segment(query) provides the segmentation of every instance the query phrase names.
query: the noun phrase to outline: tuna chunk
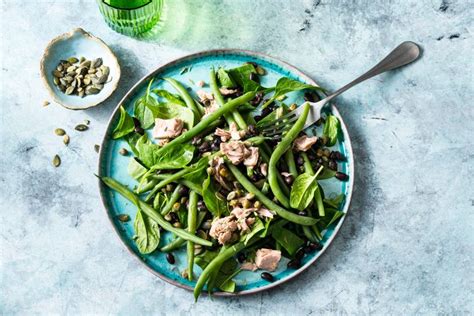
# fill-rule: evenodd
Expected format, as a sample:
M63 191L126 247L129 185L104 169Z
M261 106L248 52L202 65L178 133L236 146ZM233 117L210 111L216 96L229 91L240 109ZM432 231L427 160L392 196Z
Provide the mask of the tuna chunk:
M211 101L215 100L212 94L213 93L209 93L203 90L198 90L197 93L199 98L202 103L206 105L210 105Z
M266 177L267 175L268 170L268 166L267 163L261 163L260 166L260 171L262 174L262 175Z
M257 165L259 157L259 151L257 147L251 147L249 148L250 152L249 156L246 159L245 157L244 164L246 166L253 167Z
M233 215L221 218L214 221L209 232L210 236L218 240L219 244L223 245L232 241L235 240L234 236L239 236L233 233L237 233L238 228L238 224Z
M230 130L232 140L239 140L246 136L246 131L244 130L238 130L236 123L231 123L229 128L229 132Z
M152 133L154 138L160 139L173 138L177 137L182 133L183 127L183 121L175 118L171 119L164 119L156 118L155 121L155 125Z
M222 143L220 144L220 148L221 152L225 154L232 163L232 164L236 165L240 163L246 159L250 154L250 152L242 142L238 141L232 141L228 143Z
M275 271L281 258L281 251L264 248L261 248L256 252L255 263L258 268L261 269L269 271Z
M243 262L240 267L242 270L255 271L257 270L257 265L256 267L255 263L251 262Z
M215 101L211 101L209 106L204 107L204 117L216 111L219 107L218 105Z
M312 137L309 137L305 135L302 136L297 138L296 138L294 142L294 147L297 151L301 151L305 152L310 149L312 145L313 145L316 143L318 138L316 136Z
M225 130L220 128L216 128L215 132L214 133L215 135L220 137L221 141L224 142L228 141L231 137L231 135L230 131Z
M221 88L219 89L222 95L225 96L232 95L238 92L238 89L231 89L225 88Z

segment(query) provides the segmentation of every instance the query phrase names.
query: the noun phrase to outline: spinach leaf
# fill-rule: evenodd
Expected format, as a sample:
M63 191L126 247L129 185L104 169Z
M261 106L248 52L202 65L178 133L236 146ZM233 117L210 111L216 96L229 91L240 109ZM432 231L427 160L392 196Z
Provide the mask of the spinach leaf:
M161 97L165 99L169 102L174 104L178 104L185 107L186 105L184 101L182 99L180 95L171 93L165 90L158 89L154 89L152 92Z
M308 206L313 199L315 190L317 189L317 184L316 180L317 174L312 176L307 173L303 173L296 178L291 188L290 197L290 206L301 211L308 207Z
M214 251L207 250L201 254L196 256L194 261L200 268L204 270L207 266L218 254L218 252Z
M345 198L345 194L342 193L331 199L324 199L324 203L329 206L336 209L340 209L340 207L343 202Z
M299 81L291 79L287 77L283 77L278 80L278 81L275 87L275 92L273 96L272 95L272 99L276 99L290 92L297 91L305 89L308 89L324 91L322 88L315 86L303 83Z
M256 91L261 88L260 84L250 79L250 75L253 73L256 74L255 67L251 64L245 64L242 66L238 67L228 70L227 72L236 83L243 88L243 92Z
M121 107L120 105L120 116L119 121L116 127L113 132L113 136L112 134L113 139L117 139L122 137L134 131L134 123L132 118L127 112L122 105Z
M194 126L194 114L190 108L184 107L178 104L172 103L160 103L155 109L155 116L159 118L164 119L178 118L182 120L187 128L190 129Z
M187 166L188 173L184 176L182 177L196 184L201 185L205 180L207 176L207 171L206 171L208 164L209 158L207 157L202 157L198 162L188 167Z
M158 224L152 219L146 215L142 213L140 209L138 209L134 223L134 229L135 233L134 240L140 253L143 254L148 254L154 251L158 247L160 239L160 233Z
M218 68L217 75L218 79L222 87L230 88L234 88L236 85L236 84L225 69L221 67Z
M230 292L235 292L235 283L232 279L235 275L239 273L238 264L234 258L230 258L230 259L224 262L220 268L218 272L211 276L208 282L208 287L209 284L213 285L223 291ZM215 251L210 251L208 250L203 253L195 257L195 263L204 270L207 266L219 253Z
M266 227L260 219L261 218L255 217L255 222L252 227L251 231L247 234L243 236L242 236L241 240L243 239L245 246L249 242L251 238L259 234L266 229Z
M176 146L168 147L168 149L158 155L157 153L162 148L155 144L149 143L137 142L137 149L139 154L138 158L142 161L144 165L155 170L164 169L179 169L184 167L191 162L192 158L193 159L195 147L189 144L185 144L181 146Z
M137 133L131 133L127 135L126 135L125 139L127 142L130 148L135 156L138 156L138 152L136 148L136 144L138 140L139 138L140 140L141 135Z
M337 141L340 128L340 123L336 116L330 115L328 115L325 124L324 123L323 135L327 137L328 141L327 146L333 146Z
M158 104L158 102L150 95L150 91L152 83L153 83L153 79L149 83L145 95L138 99L135 103L134 112L134 116L140 121L142 128L147 129L151 127L154 123L155 113L155 109Z
M326 229L334 223L336 223L344 214L343 212L333 208L326 208L325 211L325 216L321 218L319 222L316 224L319 229L321 232Z
M131 158L129 161L128 168L127 166L127 171L130 176L136 180L140 180L143 175L149 170L146 168L140 163L135 159L137 158Z
M227 213L227 204L225 198L219 193L209 175L208 175L207 179L203 182L202 189L202 194L204 202L206 206L214 217L220 217L222 214Z
M329 179L334 177L336 173L337 172L328 168L324 168L320 173L318 177L316 178L319 180L324 180Z
M285 228L279 228L281 229L272 230L272 237L287 251L290 256L294 255L298 249L302 247L304 243L304 240L299 237L291 231Z

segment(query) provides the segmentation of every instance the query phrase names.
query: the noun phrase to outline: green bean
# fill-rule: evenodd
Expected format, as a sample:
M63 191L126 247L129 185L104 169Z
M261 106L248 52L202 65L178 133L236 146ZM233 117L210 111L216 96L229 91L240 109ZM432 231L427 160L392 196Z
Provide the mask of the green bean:
M153 181L148 181L145 185L141 186L139 185L136 191L137 194L141 194L150 190L158 183L156 180L151 180Z
M315 192L315 202L317 206L319 216L324 217L325 215L325 211L322 197L321 192L322 188L318 183L318 188ZM307 154L303 152L302 156L304 160L304 165L305 171L311 175L314 175L314 171L312 167L311 163ZM323 169L323 166L319 167Z
M208 128L210 124L211 124L221 116L233 110L242 104L249 101L255 96L255 92L247 92L247 93L227 103L226 104L207 116L206 116L196 125L188 131L182 134L168 143L163 146L162 148L155 152L155 155L158 156L162 155L166 150L173 147L184 143L190 140L195 136L199 134Z
M173 227L171 223L167 222L164 218L149 205L139 199L139 197L132 192L126 187L120 183L113 179L109 177L100 177L101 180L105 185L114 190L127 199L138 204L137 206L148 216L154 220L164 229L171 232L180 237L186 240L191 241L204 246L212 246L211 242L194 235L183 229Z
M145 198L145 202L149 202L156 193L160 189L164 187L168 184L176 181L188 173L190 171L186 168L183 169L173 174L159 182L150 192Z
M171 84L174 88L181 96L185 102L187 106L188 107L192 110L195 116L195 121L197 121L200 119L201 115L199 110L195 103L194 99L191 96L183 85L176 80L171 78L162 78L166 81Z
M188 217L187 218L188 226L188 230L190 234L195 234L196 230L197 220L197 207L198 197L197 192L191 191L189 197ZM187 247L188 269L188 280L192 281L193 277L194 255L194 242L188 240Z
M186 240L180 237L178 237L166 245L161 248L160 247L160 251L165 252L170 252L180 248L181 247L186 243ZM207 211L202 211L198 213L197 225L195 226L199 227L206 216Z
M214 69L211 69L210 76L210 85L212 93L213 94L215 99L220 107L224 106L225 102L223 97L219 89L217 84L216 77ZM229 127L231 123L236 123L235 119L232 117L231 113L228 113L224 114L225 121L226 120Z
M278 172L277 177L277 179L280 185L284 192L284 194L288 196L290 193L290 191L282 176ZM269 155L265 151L263 146L259 146L261 157L262 155L262 160L267 163L268 163L270 159ZM266 144L265 142L261 145L265 145Z
M298 176L298 172L296 167L295 160L293 152L293 151L290 147L285 153L285 159L289 169L289 173L295 178Z
M276 212L279 216L289 221L302 225L312 225L316 223L317 219L305 216L301 216L291 212L278 205L271 200L264 194L260 191L241 173L237 167L227 161L226 162L227 166L237 180L248 192L252 193L269 209Z
M246 247L245 242L240 242L229 247L224 250L213 259L206 267L202 272L194 288L194 297L196 302L202 290L202 289L207 281L216 270L219 270L223 263L230 258ZM249 245L250 243L246 244Z
M171 195L171 197L170 198L161 211L161 215L165 216L166 215L170 212L173 206L178 200L180 198L180 194L179 191L184 187L180 184L178 184Z
M307 118L309 111L310 107L308 103L302 105L303 110L299 118L275 148L272 155L271 154L268 170L268 177L270 186L274 195L281 204L286 207L289 207L289 201L279 185L277 178L278 171L276 166L280 159L283 154L291 147L293 140L297 137L299 133L303 128Z

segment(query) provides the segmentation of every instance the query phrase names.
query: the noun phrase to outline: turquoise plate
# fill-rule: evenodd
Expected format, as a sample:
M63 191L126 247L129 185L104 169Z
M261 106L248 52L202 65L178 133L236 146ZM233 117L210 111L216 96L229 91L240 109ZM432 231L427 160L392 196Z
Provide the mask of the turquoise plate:
M210 68L221 66L228 68L236 67L245 62L255 62L264 67L268 74L260 79L263 86L274 86L279 77L286 76L310 84L317 85L312 79L294 67L281 61L259 53L240 50L213 50L194 54L180 58L158 68L140 80L125 96L120 102L131 114L136 99L145 93L149 80L154 78L153 88L158 87L174 91L171 86L159 79L163 77L172 77L195 90L199 89L192 85L190 81L204 80L207 84ZM181 276L181 272L186 268L186 257L185 250L175 251L176 264L170 265L165 258L165 254L158 252L148 255L140 255L133 241L133 220L137 211L133 204L99 184L101 196L108 216L115 230L126 247L137 258L153 273L164 280L175 285L189 290L193 289L195 283L189 281ZM309 267L327 248L339 230L344 220L345 215L336 225L324 232L323 249L305 257L299 270L286 269L287 260L283 258L277 271L273 273L275 281L270 283L260 278L260 272L254 272L244 271L236 276L237 289L236 293L215 292L214 295L223 296L250 294L265 290L278 285L296 276ZM132 188L136 183L127 173L128 158L118 154L119 149L128 146L124 140L112 140L111 134L119 118L118 106L110 120L101 146L98 175L112 177ZM321 181L327 196L335 195L342 192L346 194L346 198L343 208L345 214L348 210L352 193L354 172L352 151L348 133L345 125L337 109L333 106L331 110L341 121L343 136L335 146L339 150L347 157L347 162L340 164L340 171L348 173L350 181L342 182L334 179ZM288 105L294 102L298 104L303 103L303 92L290 93L286 101ZM129 214L132 220L126 223L119 222L117 218L117 214ZM171 240L170 234L164 234L162 242ZM184 67L188 67L189 71L181 74ZM204 90L209 91L209 87L205 85ZM201 272L196 266L197 275Z

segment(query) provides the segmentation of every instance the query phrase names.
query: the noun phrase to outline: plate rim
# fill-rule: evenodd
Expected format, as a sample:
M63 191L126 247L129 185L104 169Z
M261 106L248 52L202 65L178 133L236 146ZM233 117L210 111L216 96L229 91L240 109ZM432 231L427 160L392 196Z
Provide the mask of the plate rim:
M184 61L206 56L210 56L218 54L234 54L263 59L287 69L295 73L311 84L318 86L320 85L308 75L296 67L280 59L267 54L250 50L229 48L227 49L215 49L205 50L185 55L171 60L160 65L137 81L127 92L117 104L108 121L106 127L100 146L97 173L100 178L103 164L104 145L108 140L108 131L121 105L134 93L136 89L150 78L154 76L163 69ZM324 254L338 234L340 229L345 221L351 205L354 188L354 177L355 179L353 152L351 140L345 123L334 102L331 105L331 109L340 121L344 137L344 141L347 152L351 154L347 158L349 174L351 175L348 182L348 193L346 197L346 202L343 208L344 215L334 229L332 234L327 240L323 248L319 253L289 276L258 288L231 293L219 291L213 292L211 296L230 297L241 296L253 294L271 289L291 280L299 275L317 261L322 254ZM114 223L114 219L107 205L105 196L108 189L106 187L98 177L98 183L101 200L105 211L112 227L122 243L129 252L148 270L153 274L166 282L189 291L194 291L193 287L181 283L166 276L155 270L144 262L142 258L127 244L118 228Z

